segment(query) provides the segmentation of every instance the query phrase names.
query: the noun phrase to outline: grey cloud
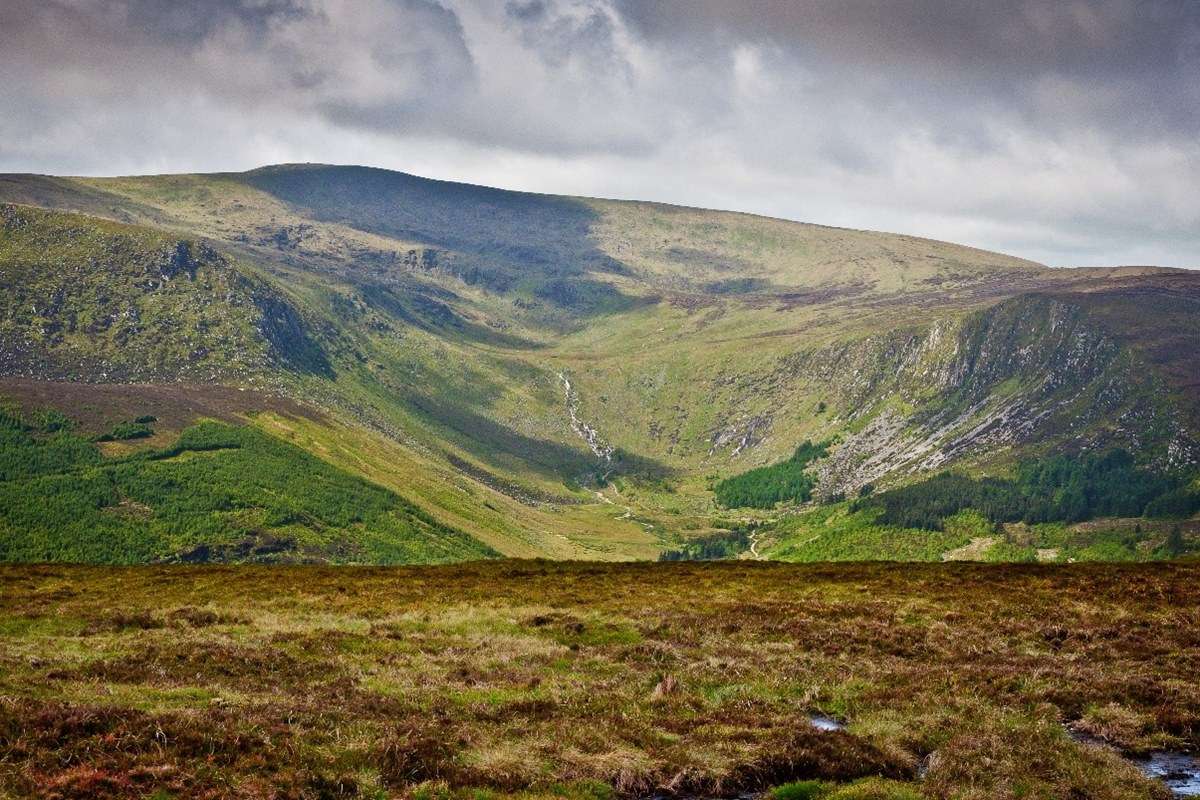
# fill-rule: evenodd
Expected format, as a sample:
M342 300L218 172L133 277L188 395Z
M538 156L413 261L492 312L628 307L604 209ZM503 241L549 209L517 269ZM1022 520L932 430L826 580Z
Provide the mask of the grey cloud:
M591 68L626 69L614 39L613 21L602 7L585 8L581 13L562 13L564 9L541 0L532 2L506 4L506 10L511 22L519 28L523 43L553 66L562 66L573 60L586 61Z
M547 12L547 4L542 0L510 0L505 5L505 13L513 19L525 22L531 22L543 18Z
M1004 67L1009 75L1026 75L1049 69L1154 74L1171 67L1185 41L1196 30L1196 4L1191 0L999 0L986 3L969 3L952 0L750 0L730 4L722 0L660 0L649 4L640 0L616 0L621 13L647 35L659 38L688 38L722 36L796 43L845 60L892 64L924 64L940 69L953 66Z
M1094 110L1110 117L1109 124L1128 123L1128 131L1152 134L1163 127L1196 129L1200 112L1200 5L1192 0L995 0L983 4L950 0L746 0L731 4L720 0L617 0L623 16L644 36L657 41L718 43L722 40L770 41L796 52L801 59L822 65L831 75L886 71L897 78L920 86L922 91L959 99L976 95L1003 101L1054 121L1059 101L1077 102L1082 95L1111 99Z

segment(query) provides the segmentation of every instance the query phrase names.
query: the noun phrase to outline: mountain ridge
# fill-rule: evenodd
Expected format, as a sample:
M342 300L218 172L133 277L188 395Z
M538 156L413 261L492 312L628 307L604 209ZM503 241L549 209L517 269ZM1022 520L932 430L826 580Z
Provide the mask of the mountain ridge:
M613 197L598 195L567 195L523 189L516 189L427 176L412 172L354 163L310 162L279 162L237 171L223 172L135 173L111 176L81 175L58 176L46 173L0 173L0 183L44 180L50 182L74 181L82 184L107 181L165 179L200 176L216 178L233 178L295 170L361 170L396 175L434 184L541 198L564 198L602 203L628 204L665 209L731 215L835 231L900 236L914 241L953 246L1024 262L1041 268L1079 272L1108 273L1122 275L1167 272L1195 272L1199 267L1174 267L1151 264L1074 265L1052 265L961 242L881 229L843 226L808 221L757 212L708 206L695 206L675 202ZM45 203L16 201L11 186L6 186L4 193L10 202L45 207Z

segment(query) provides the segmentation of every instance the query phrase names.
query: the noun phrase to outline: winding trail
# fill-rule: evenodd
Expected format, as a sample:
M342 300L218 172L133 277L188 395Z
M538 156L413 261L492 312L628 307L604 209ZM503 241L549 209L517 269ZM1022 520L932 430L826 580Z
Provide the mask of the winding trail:
M653 524L635 519L633 510L630 506L615 502L606 496L601 490L597 490L593 493L599 500L607 504L622 508L625 512L617 519L630 519L650 531L654 528ZM614 485L613 489L616 494L620 496L619 492Z
M757 549L759 544L759 532L756 528L749 536L750 544L749 550L753 558L757 560L764 560L764 556L759 553Z

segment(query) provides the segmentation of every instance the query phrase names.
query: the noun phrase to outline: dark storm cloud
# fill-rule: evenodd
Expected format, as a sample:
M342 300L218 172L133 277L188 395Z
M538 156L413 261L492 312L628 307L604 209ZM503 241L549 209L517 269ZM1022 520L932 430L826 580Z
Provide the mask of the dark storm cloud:
M305 4L291 0L209 0L205 2L164 2L160 0L125 0L121 2L71 2L67 0L7 0L0 8L0 46L25 50L49 62L65 57L71 60L95 55L97 50L120 44L129 47L161 45L191 51L222 28L235 24L262 37L274 22L302 17L313 12Z
M955 0L209 0L6 0L0 14L0 169L99 173L241 168L281 160L359 161L539 190L640 197L735 208L852 226L896 229L1005 249L1058 263L1151 260L1200 266L1200 3L1162 0Z
M209 0L205 2L171 3L160 0L129 0L124 9L123 22L126 30L185 47L194 47L222 27L234 21L262 37L273 22L299 18L310 12L304 6L292 0L268 0L261 2L242 0Z

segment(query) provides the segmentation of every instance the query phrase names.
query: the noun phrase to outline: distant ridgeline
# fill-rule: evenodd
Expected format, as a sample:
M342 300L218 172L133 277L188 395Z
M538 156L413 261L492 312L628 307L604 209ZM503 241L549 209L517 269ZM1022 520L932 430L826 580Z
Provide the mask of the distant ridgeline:
M466 534L436 521L419 508L390 491L333 466L292 445L256 429L206 421L185 429L172 446L106 458L94 442L145 438L153 434L148 416L117 425L111 432L91 440L73 432L72 420L53 410L24 417L13 410L0 408L0 561L64 561L102 563L136 563L150 561L302 561L392 563L431 563L490 557L498 554Z
M884 509L877 522L912 528L942 530L944 520L965 509L977 510L993 522L1078 522L1098 517L1132 517L1187 518L1200 511L1200 491L1192 480L1180 475L1165 475L1137 467L1131 454L1116 448L1103 454L1090 454L1074 457L1060 456L1021 462L1014 478L976 478L945 472L918 483L855 500L854 509L873 506Z

